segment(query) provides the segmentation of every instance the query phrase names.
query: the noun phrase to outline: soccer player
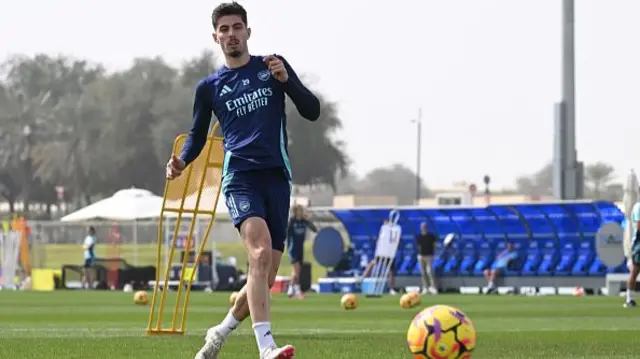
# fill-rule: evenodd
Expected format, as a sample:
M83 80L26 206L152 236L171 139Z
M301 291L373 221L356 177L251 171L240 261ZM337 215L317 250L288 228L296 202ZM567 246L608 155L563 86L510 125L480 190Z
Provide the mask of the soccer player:
M93 278L91 270L95 262L96 255L95 254L96 237L95 228L91 225L88 229L88 233L84 240L83 244L84 264L83 268L82 287L88 289L93 289Z
M241 289L234 305L221 323L207 331L204 345L196 355L198 359L216 358L223 344L230 334L250 315L261 359L278 359L293 358L295 349L290 345L277 347L273 338L270 320L269 288L273 285L280 263L285 242L291 190L291 167L288 154L285 107L285 94L289 96L301 116L311 121L317 120L320 114L320 101L302 83L292 68L283 57L274 55L254 56L249 54L247 43L252 31L247 25L247 12L239 3L232 2L218 5L212 12L213 39L220 46L225 58L225 65L199 82L196 87L193 109L193 124L179 157L173 155L167 165L167 179L176 178L199 154L205 145L213 112L218 119L224 138L224 157L222 189L229 211L247 249L249 265L247 284Z
M488 285L486 293L487 294L493 293L496 289L495 280L500 274L503 271L508 267L509 263L517 258L518 254L515 250L512 243L506 243L506 249L501 253L500 253L492 265L490 269L485 269L484 274L488 282Z
M287 232L287 247L292 266L292 270L291 281L288 290L288 296L291 298L296 297L300 299L304 299L300 286L299 281L304 255L304 243L308 227L312 232L317 232L317 227L310 221L304 217L304 210L302 206L296 205L293 209L294 215L289 221Z
M632 208L631 218L629 219L631 223L626 222L625 225L632 225L633 232L630 257L629 256L630 266L630 272L627 283L626 298L624 305L625 308L635 307L636 303L633 296L636 288L636 282L638 275L640 272L640 225L640 202L636 202Z

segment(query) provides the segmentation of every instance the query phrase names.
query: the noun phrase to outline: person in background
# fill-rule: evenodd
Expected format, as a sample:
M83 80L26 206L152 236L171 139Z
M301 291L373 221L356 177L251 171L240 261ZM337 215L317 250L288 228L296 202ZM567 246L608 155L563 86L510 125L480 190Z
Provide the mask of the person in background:
M434 294L438 293L432 269L434 256L437 243L437 238L435 234L428 231L428 226L426 222L420 224L420 233L416 237L415 242L417 250L418 258L420 264L422 281L422 289L421 293L424 295L429 293Z
M88 233L83 242L84 262L82 284L82 288L92 289L93 285L92 268L94 264L95 260L95 248L96 242L95 229L92 225L88 229Z
M631 246L629 256L627 260L627 265L629 268L629 276L627 282L626 296L624 306L626 308L636 307L636 303L633 296L636 289L636 282L638 275L640 272L640 202L636 202L632 208L631 217L626 225L631 225L632 227Z
M299 282L300 278L301 270L304 258L304 243L307 232L307 228L314 232L318 231L317 227L310 221L305 218L304 213L304 208L300 205L295 205L293 209L293 216L289 221L287 229L287 247L292 266L292 272L290 284L288 288L288 294L289 298L296 297L300 299L304 298Z
M508 267L509 263L517 258L518 254L515 250L512 243L507 243L506 248L503 252L498 255L491 267L492 268L485 269L484 273L485 277L488 281L488 285L487 289L486 294L490 294L496 290L495 281L496 277Z

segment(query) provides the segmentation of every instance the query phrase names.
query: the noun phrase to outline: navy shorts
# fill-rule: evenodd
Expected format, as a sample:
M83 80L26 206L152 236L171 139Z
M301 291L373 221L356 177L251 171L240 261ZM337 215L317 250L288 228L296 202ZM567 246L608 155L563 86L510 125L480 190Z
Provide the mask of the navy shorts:
M292 264L298 263L302 263L304 259L304 253L303 249L295 249L289 251L289 255L291 263Z
M268 169L238 172L226 174L222 182L222 191L226 199L226 204L235 226L239 230L243 221L251 217L259 217L265 220L271 236L272 248L283 253L285 244L290 206L291 184L283 169Z
M94 259L92 258L86 258L84 262L84 267L87 268L93 266L94 263Z
M640 240L635 239L632 245L631 255L632 263L635 265L640 265Z

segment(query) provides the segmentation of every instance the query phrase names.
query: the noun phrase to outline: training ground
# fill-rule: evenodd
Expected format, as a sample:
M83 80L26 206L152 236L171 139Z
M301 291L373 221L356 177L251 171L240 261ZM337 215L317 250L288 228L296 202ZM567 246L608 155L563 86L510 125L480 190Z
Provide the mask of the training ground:
M425 296L419 309L403 310L398 306L398 297L370 298L359 297L360 305L356 311L343 311L339 305L340 295L311 295L304 301L291 300L280 294L274 294L272 318L276 342L295 344L298 359L393 359L410 358L406 345L406 330L411 319L421 308L434 304L449 304L462 309L473 321L478 332L478 348L472 357L489 359L572 358L631 359L640 356L640 309L623 309L621 297L541 297L453 295ZM113 292L61 291L43 293L5 291L0 291L0 358L33 359L50 358L78 359L95 358L105 359L144 358L192 358L201 345L206 327L222 319L228 308L228 293L211 293L193 292L185 337L147 337L144 332L147 324L149 306L134 306L131 293ZM249 323L244 323L228 341L221 354L220 359L254 359L258 357L255 341Z

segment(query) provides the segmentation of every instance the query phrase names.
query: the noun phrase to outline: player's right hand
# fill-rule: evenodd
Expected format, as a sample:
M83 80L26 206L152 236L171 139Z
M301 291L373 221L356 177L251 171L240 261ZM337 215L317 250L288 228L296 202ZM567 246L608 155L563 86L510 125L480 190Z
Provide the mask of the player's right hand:
M185 162L174 154L173 154L168 162L166 166L166 179L172 180L180 176L186 165Z

